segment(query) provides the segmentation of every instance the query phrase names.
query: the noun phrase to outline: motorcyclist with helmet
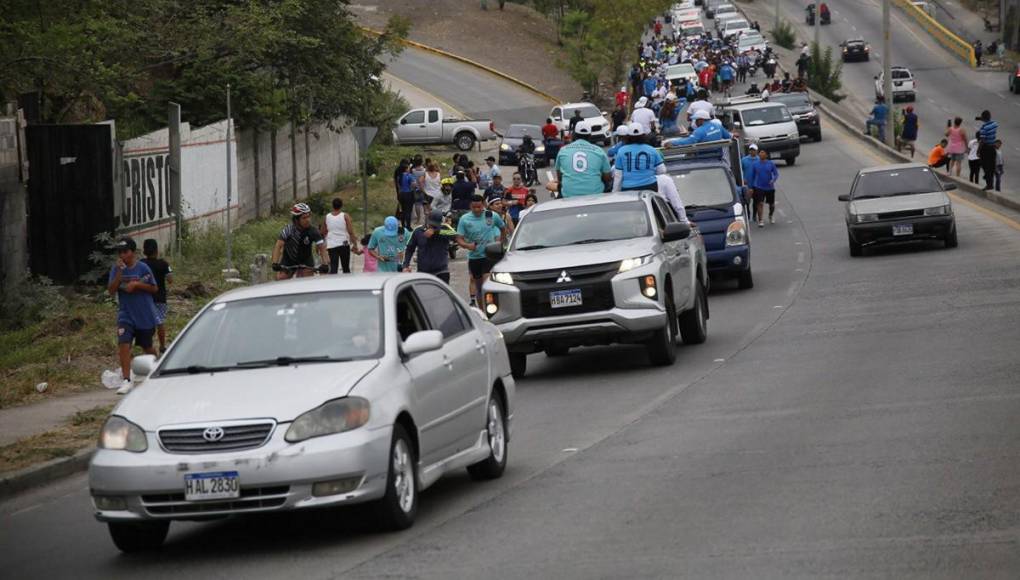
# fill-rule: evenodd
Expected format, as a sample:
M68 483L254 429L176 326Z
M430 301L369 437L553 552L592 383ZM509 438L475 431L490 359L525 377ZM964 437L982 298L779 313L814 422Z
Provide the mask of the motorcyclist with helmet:
M518 170L523 178L526 185L530 186L537 181L537 172L535 168L535 161L534 157L537 147L531 135L525 134L522 139L522 143L517 147L518 166Z
M317 249L320 261L317 271L321 273L329 273L329 259L325 241L318 229L311 226L311 208L305 203L295 203L291 209L292 223L282 229L275 244L272 254L272 269L277 272L277 280L284 280L296 277L312 276L316 270L313 255L313 246Z

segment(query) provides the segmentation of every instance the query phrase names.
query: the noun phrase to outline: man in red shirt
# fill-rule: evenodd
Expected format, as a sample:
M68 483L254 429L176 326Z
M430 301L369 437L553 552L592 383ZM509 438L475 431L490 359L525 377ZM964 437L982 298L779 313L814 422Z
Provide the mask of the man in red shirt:
M553 122L551 118L546 118L546 124L542 126L541 130L544 142L550 139L556 139L559 135L559 128Z
M519 172L514 172L512 179L512 184L505 192L505 199L511 202L510 207L510 216L515 226L519 219L519 213L526 205L526 199L530 191L527 187L523 185L523 181Z
M626 109L628 102L628 94L626 90L626 86L623 86L615 95L615 105L618 107L622 107Z

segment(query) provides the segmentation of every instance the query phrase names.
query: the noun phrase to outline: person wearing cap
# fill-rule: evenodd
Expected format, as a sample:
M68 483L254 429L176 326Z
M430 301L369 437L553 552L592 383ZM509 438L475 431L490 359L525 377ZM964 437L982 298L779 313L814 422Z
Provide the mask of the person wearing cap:
M732 136L719 122L713 122L709 114L703 110L698 110L693 114L693 118L696 128L688 137L667 140L663 144L665 148L673 147L726 139L730 139Z
M631 132L627 139L626 144L618 150L614 159L613 184L613 191L640 190L653 190L657 189L656 175L666 171L663 157L659 151L646 142L646 133L644 127L638 123L633 123L629 126Z
M398 272L403 261L403 256L407 238L406 231L392 215L385 218L383 226L378 227L372 232L367 249L377 262L379 272Z
M752 199L752 186L754 179L755 166L758 159L758 146L754 143L750 143L747 148L747 154L741 158L741 170L743 183L742 190L742 202L745 207L745 215L749 206L754 208L752 219L757 222L757 206L751 203Z
M472 303L481 303L476 294L480 294L482 286L487 279L493 265L485 254L485 248L488 244L502 240L505 235L506 225L502 218L491 210L486 210L482 196L476 194L471 201L471 212L462 216L458 222L457 229L457 244L469 251L468 258L468 267L470 275L469 286L469 293L472 298Z
M995 177L995 168L997 156L997 150L995 146L997 135L998 123L992 120L990 111L985 110L975 119L983 122L977 132L977 136L979 144L978 153L981 168L984 173L985 185L983 189L987 191L993 189Z
M584 195L599 194L605 192L607 186L611 184L611 167L608 156L602 148L590 142L592 138L591 122L585 121L577 125L575 141L560 150L556 158L555 167L560 198Z
M402 268L404 272L411 272L410 265L413 258L417 253L417 271L434 275L449 284L450 280L449 265L449 254L448 250L450 242L456 238L456 231L444 221L444 214L434 209L429 215L427 223L415 229L410 236L404 254Z
M502 184L502 175L494 175L489 186L484 190L483 194L487 203L491 203L492 200L497 199L502 199L506 194L507 188Z
M321 264L320 268L323 273L328 272L330 261L325 240L319 230L311 226L311 209L305 202L292 205L291 212L292 222L281 230L274 247L271 259L272 269L277 272L277 280L289 279L295 276L300 277L311 276L314 270L313 247L318 251Z
M699 89L696 95L696 100L690 103L687 109L687 113L689 125L693 125L694 122L693 117L695 112L702 110L708 113L710 117L712 116L714 109L713 105L708 100L708 96L707 91L703 89Z
M153 343L153 337L158 325L158 316L153 298L159 290L154 274L147 264L137 259L136 252L137 246L132 238L126 236L119 239L114 246L119 258L109 272L107 289L110 295L116 295L118 303L117 328L118 356L122 374L122 384L116 393L123 394L129 393L133 386L130 376L131 352L133 343L142 348L146 354L157 355Z
M897 143L897 149L900 150L907 148L910 150L911 158L913 158L916 152L915 144L917 139L919 127L919 120L912 105L909 105L904 108L900 138Z
M750 183L753 189L755 208L755 214L759 228L764 227L764 204L768 202L769 208L769 222L774 224L775 200L775 185L779 178L779 170L773 161L769 159L768 154L765 150L758 150L759 159L754 165L753 176L754 180Z
M657 118L655 113L652 109L648 107L649 101L647 97L641 97L635 105L635 109L631 114L631 124L640 124L643 128L645 134L651 134L655 130L657 122Z
M496 158L490 155L485 160L485 164L479 174L479 180L478 187L484 191L488 189L492 185L494 177L502 175L499 167L496 163Z

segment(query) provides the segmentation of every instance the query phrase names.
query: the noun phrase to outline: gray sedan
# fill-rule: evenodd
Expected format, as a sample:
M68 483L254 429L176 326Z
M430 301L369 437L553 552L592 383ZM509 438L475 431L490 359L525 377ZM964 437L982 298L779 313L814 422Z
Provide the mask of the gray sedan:
M465 467L477 480L500 477L506 465L515 389L505 345L499 331L431 275L380 275L321 277L274 283L233 291L214 300L191 321L160 362L146 355L133 361L135 373L147 377L114 411L102 429L100 444L89 468L90 486L98 520L107 522L114 542L123 552L155 548L163 543L172 520L373 502L378 522L390 529L408 528L415 518L419 493L444 474Z

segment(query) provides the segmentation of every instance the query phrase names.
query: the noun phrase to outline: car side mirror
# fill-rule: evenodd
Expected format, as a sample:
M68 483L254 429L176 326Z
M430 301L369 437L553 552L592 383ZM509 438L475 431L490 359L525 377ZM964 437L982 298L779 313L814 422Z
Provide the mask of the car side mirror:
M687 223L674 222L666 225L662 234L662 240L665 242L672 242L687 239L690 235L692 231L691 226Z
M957 190L958 188L957 184L953 182L945 182L941 185L943 185L943 189L946 191L950 191Z
M147 354L135 357L132 361L131 366L131 370L136 380L140 382L150 375L156 363L156 356Z
M850 194L842 194L838 196L838 200L842 202L847 202L851 201L851 197Z
M439 350L443 344L443 335L441 331L435 330L427 330L413 333L403 342L402 351L405 356L412 356L417 354Z
M485 246L485 252L486 258L493 262L497 262L503 258L505 253L503 246L501 242L494 242Z
M402 125L406 125L407 124L407 120L408 119L404 118L400 120L400 124Z

